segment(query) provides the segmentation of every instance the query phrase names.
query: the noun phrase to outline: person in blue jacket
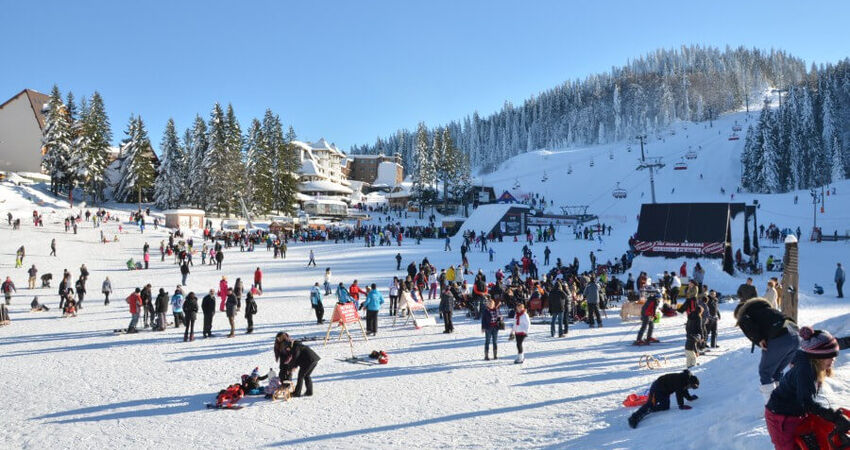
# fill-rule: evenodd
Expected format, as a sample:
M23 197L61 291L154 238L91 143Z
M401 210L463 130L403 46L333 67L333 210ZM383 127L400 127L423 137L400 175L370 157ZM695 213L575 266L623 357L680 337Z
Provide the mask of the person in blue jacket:
M338 303L342 304L345 303L352 302L353 300L348 292L343 283L339 283L336 292Z
M314 310L316 315L317 324L321 324L324 322L323 318L324 310L322 294L320 287L318 282L316 282L311 290L310 297L311 302L311 306Z
M365 304L366 312L366 325L367 335L376 335L377 331L377 323L378 313L384 301L382 294L378 291L375 283L372 283L369 291L366 296Z
M839 343L828 331L814 330L809 327L803 327L798 331L802 340L800 348L795 354L791 367L781 379L778 386L772 392L765 408L765 419L768 432L776 449L795 449L795 430L808 414L814 414L834 424L841 430L850 430L850 420L839 412L823 404L817 397L824 378L832 376L832 367L839 350Z

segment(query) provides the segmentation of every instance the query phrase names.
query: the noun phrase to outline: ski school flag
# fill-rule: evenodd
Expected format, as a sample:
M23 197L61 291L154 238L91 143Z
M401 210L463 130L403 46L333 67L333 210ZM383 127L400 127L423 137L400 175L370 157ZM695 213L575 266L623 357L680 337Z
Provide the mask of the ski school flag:
M700 255L715 255L722 254L724 250L724 242L718 242L699 243L681 242L649 241L638 241L634 243L636 251L643 253L686 253Z

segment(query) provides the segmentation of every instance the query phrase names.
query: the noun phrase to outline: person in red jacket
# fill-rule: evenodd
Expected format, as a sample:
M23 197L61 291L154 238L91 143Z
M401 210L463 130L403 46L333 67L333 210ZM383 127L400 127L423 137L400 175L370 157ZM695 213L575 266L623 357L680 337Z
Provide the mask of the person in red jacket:
M680 277L684 277L683 278L687 277L687 263L686 261L681 265L680 270Z
M349 289L349 293L355 305L355 309L359 309L359 295L368 293L361 288L360 288L357 280L354 280L352 284Z
M261 292L262 290L262 274L263 276L261 269L257 267L254 273L254 284Z
M225 311L226 307L228 285L226 277L222 275L222 278L219 284L219 288L218 295L221 299L220 304L220 311L223 312Z
M129 305L131 316L131 320L129 325L127 329L127 333L136 333L138 332L136 328L140 315L140 310L142 306L142 299L140 293L141 292L139 288L136 288L134 292L129 296L128 296L126 300Z

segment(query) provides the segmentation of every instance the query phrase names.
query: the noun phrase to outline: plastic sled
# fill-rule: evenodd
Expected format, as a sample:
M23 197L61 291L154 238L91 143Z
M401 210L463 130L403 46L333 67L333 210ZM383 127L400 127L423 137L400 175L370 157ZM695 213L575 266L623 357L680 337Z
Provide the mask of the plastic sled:
M648 396L646 395L630 394L623 402L624 407L635 407L644 405L648 400Z

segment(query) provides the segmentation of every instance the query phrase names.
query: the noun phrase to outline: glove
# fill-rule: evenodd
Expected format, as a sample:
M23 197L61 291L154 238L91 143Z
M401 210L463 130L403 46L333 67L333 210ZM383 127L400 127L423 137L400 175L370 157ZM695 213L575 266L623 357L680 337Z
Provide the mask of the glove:
M692 409L692 407L688 405L683 405L678 408L681 410L688 410Z
M837 416L834 422L836 429L841 430L850 430L850 420L843 414L837 411Z

